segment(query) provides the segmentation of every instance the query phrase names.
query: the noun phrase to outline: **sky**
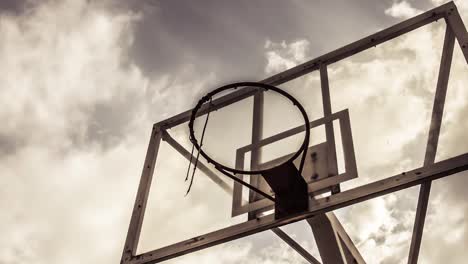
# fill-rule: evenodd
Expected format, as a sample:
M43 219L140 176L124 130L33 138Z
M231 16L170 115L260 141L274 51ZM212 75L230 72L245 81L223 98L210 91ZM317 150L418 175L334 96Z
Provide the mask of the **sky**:
M152 125L157 122L193 107L200 96L221 85L236 81L258 81L337 48L446 2L441 0L279 1L92 1L76 0L54 1L0 1L0 118L3 122L0 133L0 264L27 263L119 263ZM344 190L422 166L445 27L442 20L389 42L329 66L330 85L333 111L349 109L356 153L359 178L341 185ZM187 162L163 142L161 147L139 247L140 253L245 220L230 217L231 198L198 172L191 194L184 198L187 185L184 181ZM367 263L397 264L406 263L419 188L415 187L335 211ZM464 263L467 257L468 235L467 174L460 173L433 183L420 256L420 263ZM267 231L166 262L171 263L306 263L301 257L271 232ZM456 42L438 152L436 161L468 152L467 124L464 120L468 113L467 65ZM245 116L252 101L246 100L230 110L214 115L210 130L213 145L219 151L245 144L250 130L226 131L226 114L234 122L248 125L250 118ZM318 74L314 73L280 86L298 98L313 120L322 116ZM294 125L298 119L277 114L285 106L273 98L266 100L265 137ZM319 258L310 228L303 221L282 228ZM184 147L189 148L187 129L184 124L169 131ZM468 20L468 3L461 0L455 1L466 25Z

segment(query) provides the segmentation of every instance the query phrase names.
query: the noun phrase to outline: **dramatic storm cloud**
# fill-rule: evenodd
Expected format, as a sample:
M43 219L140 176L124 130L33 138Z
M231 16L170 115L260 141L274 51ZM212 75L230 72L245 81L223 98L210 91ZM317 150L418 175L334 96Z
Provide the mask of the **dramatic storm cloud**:
M70 0L66 1L0 1L0 117L2 124L0 133L0 263L119 263L152 124L191 108L201 95L219 85L233 81L260 80L446 2L441 0L393 1L294 1L101 1ZM330 66L329 73L333 112L349 107L360 179L343 184L343 190L422 166L445 29L444 22L440 21ZM244 220L230 217L231 198L199 172L190 195L184 197L187 185L183 182L188 162L166 145L162 143L139 248L142 252L208 232ZM338 216L368 263L406 264L419 188L415 187L337 211ZM420 263L463 263L467 257L468 228L467 178L465 173L437 181L433 184L420 257ZM272 232L267 231L169 261L175 263L307 263ZM467 129L468 101L468 68L456 43L437 161L468 151ZM302 101L312 120L322 115L318 77L315 73L280 86ZM319 258L317 249L309 226L302 221L282 228ZM223 132L221 112L217 122L214 114L211 134L247 140L251 130ZM265 120L266 134L282 129L296 121L270 113ZM169 131L185 148L190 149L185 124ZM243 110L234 108L229 120L248 123ZM456 2L463 19L468 23L468 3L461 0ZM224 140L217 150L229 148L235 142ZM242 109L250 107L252 102L247 100ZM273 121L282 117L282 124Z

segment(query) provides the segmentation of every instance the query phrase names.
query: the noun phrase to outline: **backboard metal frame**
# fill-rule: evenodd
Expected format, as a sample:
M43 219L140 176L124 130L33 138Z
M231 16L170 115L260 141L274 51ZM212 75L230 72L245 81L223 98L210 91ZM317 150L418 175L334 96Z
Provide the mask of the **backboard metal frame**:
M137 254L137 249L147 202L160 143L163 138L184 156L191 157L182 149L177 149L177 142L171 138L167 130L178 125L189 121L191 110L182 113L155 124L153 127L126 239L121 260L121 264L146 264L159 262L205 248L270 229L280 236L284 235L278 227L287 224L306 219L311 219L327 212L410 187L420 185L421 187L408 263L413 264L417 263L419 251L431 184L431 181L457 173L468 170L468 153L463 154L443 161L434 162L438 141L455 39L461 48L464 57L468 64L468 33L454 3L450 2L350 44L266 79L261 82L273 85L279 85L319 69L323 88L328 86L326 66L339 61L440 19L444 19L447 26L429 134L424 165L420 168L348 190L309 202L309 208L307 212L289 216L281 219L274 219L274 215L268 215L155 250L141 254ZM255 96L255 89L245 89L224 96L213 101L211 110L216 110L251 96ZM230 191L230 187L224 182L205 165L199 164L199 168L222 188ZM289 245L293 247L311 263L320 263L316 260L290 241ZM208 108L202 107L198 113L202 115L207 113ZM324 100L324 108L329 106L329 101ZM324 113L326 117L331 113L331 109ZM356 263L364 263L361 257ZM341 239L346 236L342 234Z

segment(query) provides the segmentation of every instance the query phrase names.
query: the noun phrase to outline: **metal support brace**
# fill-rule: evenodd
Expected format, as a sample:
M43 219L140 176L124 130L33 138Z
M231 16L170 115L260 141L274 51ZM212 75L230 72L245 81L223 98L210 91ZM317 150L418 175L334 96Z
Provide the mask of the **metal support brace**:
M283 231L279 228L273 228L272 231L287 243L293 248L310 263L315 264L320 264L320 262L315 258L306 250L300 246L297 242L290 237Z
M434 163L437 149L445 101L453 54L455 38L455 36L450 26L447 25L438 79L434 102L432 115L424 163L424 167ZM431 181L428 182L421 184L416 213L415 221L408 260L408 264L417 264L425 221L431 186Z
M323 264L346 264L344 255L339 238L326 214L320 214L306 220L312 229L316 242Z
M364 264L366 263L363 258L359 251L355 245L340 222L333 212L326 213L326 215L331 223L335 231L340 239L341 247L343 251L345 257L348 264Z
M307 221L312 228L321 257L324 264L346 263L349 264L364 264L366 263L358 250L342 225L333 212L331 212L317 216L307 219Z

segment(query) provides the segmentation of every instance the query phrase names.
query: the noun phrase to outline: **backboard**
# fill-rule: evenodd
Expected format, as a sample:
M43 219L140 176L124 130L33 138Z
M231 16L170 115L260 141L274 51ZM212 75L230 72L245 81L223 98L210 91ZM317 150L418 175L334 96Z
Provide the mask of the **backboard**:
M193 160L193 154L170 135L169 129L189 122L192 111L187 111L155 124L153 128L123 253L121 263L142 264L160 262L192 252L271 229L312 263L318 263L285 235L277 227L303 220L318 219L328 212L376 197L416 185L422 185L418 206L415 228L410 251L410 263L416 263L421 240L422 228L427 207L427 198L431 181L443 177L468 170L468 152L445 160L435 162L435 153L437 148L453 50L456 39L464 57L468 63L468 34L455 5L450 2L338 49L260 81L266 84L277 86L317 71L319 72L323 115L309 123L311 128L323 127L326 139L308 145L305 154L306 160L302 176L307 184L309 197L307 211L278 217L271 213L273 203L237 183L227 182L214 172L215 168L201 159L197 168L221 189L232 193L232 216L249 215L245 221L205 234L140 254L137 253L137 248L157 157L159 148L162 140L168 143L188 161ZM358 176L358 160L355 154L352 129L353 117L347 108L334 113L331 106L328 73L328 66L361 52L431 23L443 18L447 24L428 137L426 152L423 166L370 183L342 191L340 187L341 183L354 179ZM211 106L203 105L198 112L199 119L210 112L225 108L249 98L253 100L251 142L232 150L235 154L233 162L237 169L260 169L279 163L288 158L291 152L275 156L267 160L261 158L261 149L272 145L304 132L304 125L291 127L266 137L261 134L262 119L265 114L263 108L263 94L251 89L244 89L223 95L213 100ZM338 237L337 242L344 260L347 251L356 263L365 263L359 255L334 217L327 214L328 220L332 225L333 229L330 234ZM248 180L251 185L273 195L268 184L259 177L250 176ZM235 175L240 179L247 180L245 175ZM344 163L344 169L340 171L339 162ZM326 251L321 258L326 262ZM342 149L342 156L336 155Z

